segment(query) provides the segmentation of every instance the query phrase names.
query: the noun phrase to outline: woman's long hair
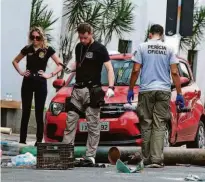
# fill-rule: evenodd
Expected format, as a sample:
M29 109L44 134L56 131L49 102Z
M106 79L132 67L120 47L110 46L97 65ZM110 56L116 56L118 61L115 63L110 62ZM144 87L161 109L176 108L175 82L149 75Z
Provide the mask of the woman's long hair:
M31 39L30 38L32 34L34 31L38 32L38 33L40 36L42 40L41 39L42 43L42 48L48 48L47 39L45 33L41 27L34 26L36 27L32 27L29 33L29 41L31 44Z

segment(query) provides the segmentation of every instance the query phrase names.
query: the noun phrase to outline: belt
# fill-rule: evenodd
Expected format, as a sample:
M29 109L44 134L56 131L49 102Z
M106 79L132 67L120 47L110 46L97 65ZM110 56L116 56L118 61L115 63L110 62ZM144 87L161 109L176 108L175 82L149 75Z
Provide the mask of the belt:
M99 84L95 84L90 81L88 82L79 82L75 83L74 87L77 88L84 88L86 87L91 88L98 87L101 85Z
M30 73L30 76L37 77L35 76L39 76L39 74L37 73Z
M38 71L30 71L30 76L35 77L39 77L39 75Z
M38 72L31 72L29 76L27 77L32 78L37 78L35 79L39 78L44 79L43 77L40 77Z

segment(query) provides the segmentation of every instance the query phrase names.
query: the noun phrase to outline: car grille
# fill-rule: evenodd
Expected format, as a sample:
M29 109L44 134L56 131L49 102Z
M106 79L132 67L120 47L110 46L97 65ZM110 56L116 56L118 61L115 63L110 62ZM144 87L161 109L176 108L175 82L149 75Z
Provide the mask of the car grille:
M100 118L117 118L121 116L125 111L125 110L123 106L125 104L119 103L121 104L104 104L101 108ZM85 118L85 113L79 112L80 116L80 118ZM69 112L67 111L69 110L67 105L68 105L66 101L65 112Z
M103 118L117 118L121 116L125 111L124 106L123 108L123 104L105 104L105 105L101 107L101 112L100 117Z

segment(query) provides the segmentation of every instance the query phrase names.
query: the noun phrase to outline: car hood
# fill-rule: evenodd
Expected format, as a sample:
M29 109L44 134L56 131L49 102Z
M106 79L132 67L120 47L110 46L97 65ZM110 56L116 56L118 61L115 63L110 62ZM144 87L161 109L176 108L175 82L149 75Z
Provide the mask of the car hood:
M105 102L108 103L127 103L127 95L129 87L127 86L115 86L115 96L110 98L107 98L105 95ZM64 103L66 97L71 97L72 87L63 87L58 91L56 95L52 100L54 102ZM135 96L133 102L137 102L138 98L139 88L139 86L137 86L134 88L134 92ZM105 92L109 88L107 87L102 87Z

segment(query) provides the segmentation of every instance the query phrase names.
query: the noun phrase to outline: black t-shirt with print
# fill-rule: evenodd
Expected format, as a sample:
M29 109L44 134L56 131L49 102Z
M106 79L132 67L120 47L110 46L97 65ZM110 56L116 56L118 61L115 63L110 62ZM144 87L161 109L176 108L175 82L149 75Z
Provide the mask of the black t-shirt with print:
M107 50L105 46L100 43L96 41L95 41L89 46L85 46L80 43L78 43L75 50L77 66L76 67L76 82L87 82L91 81L95 84L100 84L101 82L101 74L103 63L109 61L109 55Z
M26 46L21 50L21 54L24 54L22 55L27 56L27 60L26 69L33 73L37 73L40 69L41 70L45 71L46 69L47 64L48 60L55 52L55 50L51 47L50 46L47 48L39 48L36 52L33 46L34 45L30 45Z

